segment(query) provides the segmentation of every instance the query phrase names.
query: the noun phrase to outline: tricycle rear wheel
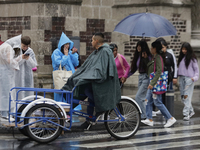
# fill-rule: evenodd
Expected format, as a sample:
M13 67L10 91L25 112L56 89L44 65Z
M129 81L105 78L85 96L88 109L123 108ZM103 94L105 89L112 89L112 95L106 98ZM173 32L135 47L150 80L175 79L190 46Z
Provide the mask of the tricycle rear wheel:
M55 106L48 104L38 104L34 106L27 112L26 117L28 117L29 118L25 118L24 123L25 125L29 124L29 125L25 127L27 133L30 138L40 143L47 143L52 141L59 137L62 131L62 127L57 126L59 125L63 126L64 124L64 123L63 119L59 119L63 117L62 116L59 110Z

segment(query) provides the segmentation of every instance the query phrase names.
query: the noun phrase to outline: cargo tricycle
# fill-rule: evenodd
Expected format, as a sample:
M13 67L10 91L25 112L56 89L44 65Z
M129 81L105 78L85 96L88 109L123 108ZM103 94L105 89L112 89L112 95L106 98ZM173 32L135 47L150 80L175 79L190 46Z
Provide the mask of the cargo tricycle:
M54 89L32 88L15 87L10 90L9 110L9 114L8 125L19 129L20 132L26 136L30 137L31 139L40 143L47 143L53 141L61 135L62 131L70 130L73 124L72 120L73 114L77 115L81 117L90 118L92 124L100 122L104 122L106 129L110 135L117 139L127 139L131 137L136 133L139 128L141 119L141 110L137 103L132 98L125 96L121 96L121 100L119 104L118 103L115 109L109 110L104 113L104 119L97 120L97 118L86 113L73 108L73 104L79 104L88 106L95 107L93 103L73 98L73 94L76 87L71 91L67 91ZM47 98L49 93L58 93L62 95L62 99L60 103L51 98ZM19 93L23 91L25 92L30 91L34 91L34 95L26 97L22 99L18 98ZM11 96L11 93L15 91L15 97ZM11 122L11 118L14 118L14 122ZM14 109L12 108L14 104Z

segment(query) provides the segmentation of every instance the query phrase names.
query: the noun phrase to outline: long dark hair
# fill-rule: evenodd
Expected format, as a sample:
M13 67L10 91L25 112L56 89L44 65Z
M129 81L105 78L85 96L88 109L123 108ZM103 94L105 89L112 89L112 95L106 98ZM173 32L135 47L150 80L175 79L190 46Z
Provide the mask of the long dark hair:
M162 45L160 41L154 41L151 45L153 48L157 48L156 49L157 54L158 54L162 57L164 65L165 63L165 54L162 50Z
M184 57L185 55L185 63L187 70L190 63L191 59L192 60L194 61L196 59L197 61L197 58L191 46L188 42L184 42L181 47L179 56L178 61L178 67L180 63ZM182 51L182 50L184 47L187 51L188 52L184 55Z
M155 41L157 41L161 42L162 45L166 46L167 49L168 47L168 45L165 39L163 38L159 38Z
M117 48L118 50L118 46L114 43L111 43L109 46L112 51L115 49L113 48Z
M131 64L131 72L135 72L137 69L137 61L140 55L139 71L141 69L145 71L146 71L147 67L144 62L143 58L142 57L142 52L146 52L148 57L152 55L151 54L148 46L146 41L143 39L139 41L138 42L136 46L136 49L134 55L133 60ZM138 52L137 47L140 46L141 46L141 52Z

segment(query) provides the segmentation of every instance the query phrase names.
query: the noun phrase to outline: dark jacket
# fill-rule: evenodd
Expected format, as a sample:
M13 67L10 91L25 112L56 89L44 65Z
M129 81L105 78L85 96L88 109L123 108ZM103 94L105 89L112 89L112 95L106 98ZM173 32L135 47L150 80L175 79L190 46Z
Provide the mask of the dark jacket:
M66 84L64 85L62 89L65 90L72 90L75 86L77 87L75 93L79 93L79 92L81 88L77 88L83 85L85 85L89 83L92 84L93 96L94 96L95 108L96 112L98 112L110 110L116 107L116 104L120 102L121 96L121 92L120 87L117 70L112 51L110 49L108 44L104 44L104 45L99 48L99 49L94 51L86 60L82 65L68 80Z
M172 81L174 76L174 60L172 54L168 53L170 52L165 52L165 57L166 55L165 59L166 57L165 62L165 69L163 70L168 71L168 83Z

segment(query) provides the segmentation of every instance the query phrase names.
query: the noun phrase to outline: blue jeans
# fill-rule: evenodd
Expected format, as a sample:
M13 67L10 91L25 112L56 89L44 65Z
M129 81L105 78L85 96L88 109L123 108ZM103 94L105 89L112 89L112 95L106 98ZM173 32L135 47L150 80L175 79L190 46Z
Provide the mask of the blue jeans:
M85 94L88 98L88 102L93 103L94 103L94 99L93 94L92 86L90 83L85 89ZM93 115L94 109L94 107L87 106L87 114L92 115ZM88 118L87 120L89 120Z
M188 115L194 112L194 110L192 106L191 100L192 100L194 85L194 83L190 77L182 76L179 77L180 90L182 102L184 103L183 114L185 116L190 116ZM184 98L184 95L188 97L186 98Z
M171 82L169 82L169 87L168 88L169 90L173 90L173 81Z
M152 119L152 116L153 104L160 110L162 114L165 118L167 120L171 118L172 117L171 115L165 106L162 102L162 94L157 95L152 93L152 90L148 89L146 97L147 102L146 109L146 114L148 119Z
M141 117L143 119L147 118L146 116L146 112L145 97L147 92L147 88L149 84L149 79L147 74L145 73L139 75L138 90L135 98L136 100L136 101L140 107L142 112Z

